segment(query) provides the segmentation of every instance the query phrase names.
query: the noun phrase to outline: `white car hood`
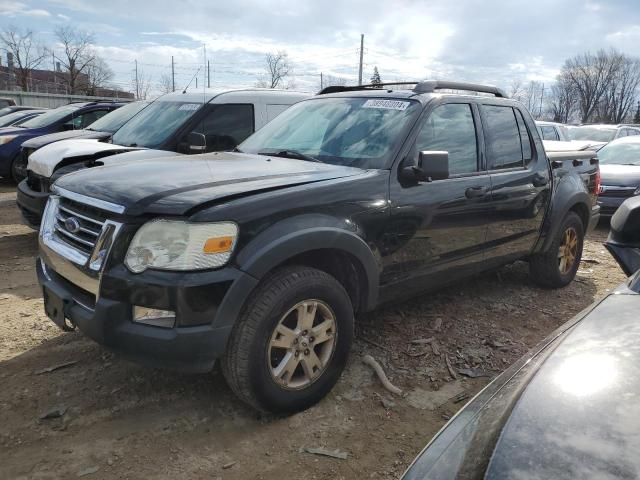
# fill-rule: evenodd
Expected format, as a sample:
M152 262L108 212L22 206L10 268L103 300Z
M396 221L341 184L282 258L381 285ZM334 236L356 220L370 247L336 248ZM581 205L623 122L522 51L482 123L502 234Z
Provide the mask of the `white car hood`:
M103 152L126 152L139 149L106 143L91 139L72 139L52 143L37 150L30 155L27 168L34 173L48 178L52 175L55 168L63 159L74 157L88 156Z

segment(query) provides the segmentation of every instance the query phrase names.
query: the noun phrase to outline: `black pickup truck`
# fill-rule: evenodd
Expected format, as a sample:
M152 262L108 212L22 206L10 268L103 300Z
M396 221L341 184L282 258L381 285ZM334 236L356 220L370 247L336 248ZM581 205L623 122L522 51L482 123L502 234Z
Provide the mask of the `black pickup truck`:
M78 329L101 344L143 363L192 371L209 371L219 358L227 381L240 398L262 411L286 412L304 409L321 399L337 381L345 365L352 341L355 316L386 302L409 297L517 260L528 260L533 281L547 287L564 287L573 279L580 262L584 235L598 220L597 192L599 171L593 152L546 154L532 117L520 103L508 99L497 87L431 81L412 84L413 88L331 87L293 106L230 152L203 154L180 160L154 159L96 168L63 176L56 182L43 219L37 268L47 314L63 329Z

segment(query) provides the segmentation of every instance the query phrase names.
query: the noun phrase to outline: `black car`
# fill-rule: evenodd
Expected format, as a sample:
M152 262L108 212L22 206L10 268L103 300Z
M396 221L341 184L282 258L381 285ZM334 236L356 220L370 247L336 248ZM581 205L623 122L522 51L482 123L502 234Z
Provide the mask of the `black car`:
M26 177L29 156L35 151L40 148L51 143L72 138L92 139L103 141L110 139L113 134L123 125L148 105L149 102L143 101L132 102L106 114L92 123L88 124L85 128L62 131L36 137L22 143L21 154L16 168L19 181Z
M571 283L580 262L584 235L600 218L596 198L598 164L590 152L546 153L532 117L523 106L494 87L446 82L419 82L410 90L369 87L334 87L290 107L239 145L235 151L121 164L70 173L55 181L40 229L40 257L37 268L48 314L63 330L77 327L90 337L140 362L191 371L208 371L219 358L228 383L243 400L261 410L281 412L301 410L320 400L334 385L344 368L353 338L354 315L390 301L408 297L517 260L528 260L533 280L550 289ZM443 93L445 89L481 91L487 95Z
M111 111L116 109L124 104L120 102L102 102L74 103L54 109L31 119L15 127L7 127L0 129L0 177L12 177L16 182L25 177L20 162L21 146L23 142L39 136L57 132L80 129L84 128Z
M436 435L403 476L403 480L504 479L558 480L591 479L640 479L640 384L637 373L640 357L640 197L626 200L611 220L611 231L606 246L630 278L617 289L562 326L536 348L493 381L473 399Z
M640 136L631 136L612 141L597 152L601 166L601 187L597 203L601 206L601 213L603 217L611 217L627 198L640 195Z

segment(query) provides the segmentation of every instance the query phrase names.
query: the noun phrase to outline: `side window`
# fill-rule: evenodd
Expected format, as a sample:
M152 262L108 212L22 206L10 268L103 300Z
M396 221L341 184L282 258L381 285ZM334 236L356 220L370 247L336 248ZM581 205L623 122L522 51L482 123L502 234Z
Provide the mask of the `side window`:
M521 110L515 109L520 135L521 147L522 155L525 165L531 161L532 157L532 142ZM559 140L558 133L554 127L549 127L553 129L554 139Z
M449 166L450 174L459 174L470 173L478 171L478 157L476 131L471 106L467 104L445 104L437 107L433 110L422 126L416 141L416 148L417 152L428 150L435 151L447 151L449 155Z
M481 108L483 115L483 122L488 162L488 166L490 170L514 168L523 166L523 161L522 148L519 129L513 108L505 106L483 105Z
M626 128L627 136L634 136L639 134L640 132L638 130L632 129L627 129Z
M109 112L108 110L94 110L92 111L83 113L73 117L73 119L69 122L73 125L73 129L81 129L85 128Z
M559 140L558 134L554 128L550 126L542 126L541 129L542 136L543 140Z
M206 151L222 151L232 149L254 132L254 120L253 105L249 104L220 104L215 106L203 119L195 130L196 132L205 134L206 140Z

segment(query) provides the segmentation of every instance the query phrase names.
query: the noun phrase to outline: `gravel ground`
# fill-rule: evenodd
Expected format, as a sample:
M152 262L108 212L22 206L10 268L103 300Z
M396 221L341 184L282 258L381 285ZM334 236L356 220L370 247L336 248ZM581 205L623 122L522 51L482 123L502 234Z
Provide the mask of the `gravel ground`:
M553 291L538 289L528 280L526 264L518 263L428 295L366 315L357 324L357 339L348 368L334 391L315 408L287 418L264 417L238 403L218 373L192 376L144 368L124 361L78 333L64 333L45 317L34 268L38 236L20 223L13 186L0 183L0 441L0 479L90 478L95 479L202 479L303 478L308 479L397 478L438 429L483 386L554 329L625 279L600 242L606 238L607 226L600 226L586 241L584 259L575 282L563 290ZM405 397L394 396L384 390L360 357L369 353L383 365L392 382L406 391ZM346 459L318 456L303 449L320 447L346 454ZM42 370L67 363L71 364L51 372ZM447 366L447 358L457 378L453 379ZM467 378L460 370L475 377Z

